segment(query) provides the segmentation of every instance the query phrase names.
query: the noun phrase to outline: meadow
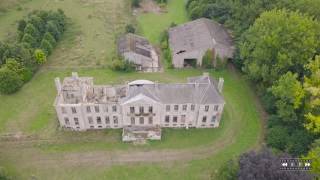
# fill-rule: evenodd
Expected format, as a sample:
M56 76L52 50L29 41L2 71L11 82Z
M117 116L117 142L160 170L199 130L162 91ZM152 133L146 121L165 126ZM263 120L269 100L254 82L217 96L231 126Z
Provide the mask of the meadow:
M263 138L261 118L263 112L250 85L232 67L221 71L208 70L213 77L222 77L226 80L223 93L226 103L225 109L220 127L216 129L164 129L162 141L152 141L142 146L138 146L120 142L121 130L107 130L83 132L70 132L59 129L57 120L53 106L56 91L53 80L56 76L62 78L70 75L72 71L77 71L80 76L93 76L96 84L117 84L136 79L145 79L162 82L185 82L187 77L201 75L204 70L198 69L172 70L166 70L162 73L145 74L136 72L130 73L113 72L106 67L114 53L116 36L123 32L126 24L135 21L131 14L130 4L128 0L103 0L97 1L75 0L58 0L54 1L33 0L20 3L21 10L12 9L0 16L0 39L11 38L10 33L14 32L16 21L34 9L63 9L69 18L69 27L61 41L46 64L39 71L20 91L12 95L0 95L0 166L4 167L10 175L18 179L145 179L207 179L215 174L217 168L229 159L251 149L259 148ZM173 22L180 23L188 20L184 10L184 0L169 0L168 13L154 14L142 14L137 17L137 22L142 34L153 42L158 43L159 34Z

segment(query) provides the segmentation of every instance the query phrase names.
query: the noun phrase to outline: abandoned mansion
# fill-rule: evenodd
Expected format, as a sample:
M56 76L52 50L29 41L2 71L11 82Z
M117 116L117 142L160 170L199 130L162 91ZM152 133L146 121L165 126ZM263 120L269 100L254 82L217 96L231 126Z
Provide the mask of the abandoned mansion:
M163 84L146 80L138 80L121 85L94 85L92 77L79 77L77 73L72 73L72 77L66 77L61 84L59 77L55 79L57 91L57 96L54 104L58 117L61 126L67 128L75 130L81 130L111 128L142 127L148 128L153 127L157 127L188 128L192 127L199 128L209 128L218 127L225 103L221 94L223 83L223 79L219 78L218 82L205 73L201 76L188 78L188 83Z

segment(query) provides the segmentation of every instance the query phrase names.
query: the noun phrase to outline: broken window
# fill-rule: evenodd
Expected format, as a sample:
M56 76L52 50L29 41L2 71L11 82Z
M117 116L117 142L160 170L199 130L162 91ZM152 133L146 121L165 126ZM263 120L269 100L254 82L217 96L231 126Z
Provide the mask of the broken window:
M191 111L194 111L195 109L195 105L192 104L191 107Z
M105 118L105 122L106 124L110 124L110 121L109 116L106 116Z
M167 114L165 117L165 122L168 123L169 123L170 119L170 118Z
M74 118L74 121L75 125L79 125L79 121L78 118Z
M153 111L153 107L151 106L149 106L149 113L152 113Z
M117 106L112 106L113 113L114 112L118 111L117 110Z
M98 116L97 119L97 124L101 124L102 123L101 119L102 118Z
M65 117L64 120L66 125L70 125L70 123L69 118Z
M95 112L98 113L99 113L99 106L95 106L94 109L95 107Z
M214 123L215 123L216 118L215 114L213 117L212 115L211 122Z
M153 117L149 117L149 124L153 124Z
M207 104L205 107L205 112L208 112L209 110L209 106Z
M86 106L88 107L85 109L87 109L87 113L91 113L91 109L90 106Z
M134 107L130 107L130 113L134 113L135 111Z
M73 114L77 113L76 110L76 108L75 107L71 107L71 108Z
M140 106L139 111L141 114L144 112L144 107L142 106Z
M174 110L177 111L178 111L179 107L178 105L174 105Z
M205 116L203 116L202 121L204 123L206 123L207 119L207 117Z
M220 106L216 105L214 107L214 111L218 111L219 107Z
M178 120L177 116L174 116L173 119L173 123L177 123L177 118Z
M186 111L187 109L187 105L183 105L183 111Z
M140 117L139 119L139 123L142 124L144 124L144 117Z
M114 124L118 124L118 117L117 116L113 116Z

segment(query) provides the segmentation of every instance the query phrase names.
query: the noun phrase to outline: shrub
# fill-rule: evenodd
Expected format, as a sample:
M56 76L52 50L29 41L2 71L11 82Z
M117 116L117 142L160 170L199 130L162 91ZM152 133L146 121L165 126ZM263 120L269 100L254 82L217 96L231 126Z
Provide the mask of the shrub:
M133 25L131 24L127 24L129 25L126 25L125 29L126 33L135 33L136 30L135 29Z
M40 48L45 52L47 56L51 54L53 48L49 41L48 41L44 39L43 39L41 43Z
M46 54L42 51L44 50L38 49L36 49L34 53L35 59L37 64L42 64L46 62Z
M0 71L0 93L6 94L10 94L16 92L22 86L23 82L20 77L17 73L13 71L8 69L9 68L1 68Z
M30 45L30 47L35 48L37 44L36 40L29 34L27 33L26 32L23 36L22 41L21 39L22 43L26 43Z
M215 69L220 70L224 69L226 67L227 63L227 59L222 59L218 54L215 59L215 63L216 61L215 65Z
M43 37L43 39L49 41L47 42L51 42L49 43L54 47L56 44L56 40L55 39L50 32L46 32Z
M213 66L213 55L211 50L210 49L206 51L202 59L202 67L205 68L212 68Z
M131 0L132 6L135 7L139 7L140 5L140 1L142 0Z
M132 63L126 60L118 59L117 59L112 62L114 63L112 63L110 68L115 71L131 72L135 70L135 65Z

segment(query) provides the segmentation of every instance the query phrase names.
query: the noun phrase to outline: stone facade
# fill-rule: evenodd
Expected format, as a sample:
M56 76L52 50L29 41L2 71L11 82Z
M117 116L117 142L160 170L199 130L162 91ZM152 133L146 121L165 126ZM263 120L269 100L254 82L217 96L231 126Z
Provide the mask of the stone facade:
M146 80L138 80L122 85L117 85L111 86L107 85L101 86L93 85L93 79L89 77L78 77L77 73L73 73L72 77L66 77L61 85L59 77L55 79L57 90L57 96L54 104L61 127L76 130L83 131L91 129L102 129L109 128L113 129L127 127L157 127L180 128L214 128L219 126L225 102L224 101L218 89L222 90L223 81L222 77L217 84L216 82L206 74L198 77L188 78L188 83L172 84L166 84L156 83Z

